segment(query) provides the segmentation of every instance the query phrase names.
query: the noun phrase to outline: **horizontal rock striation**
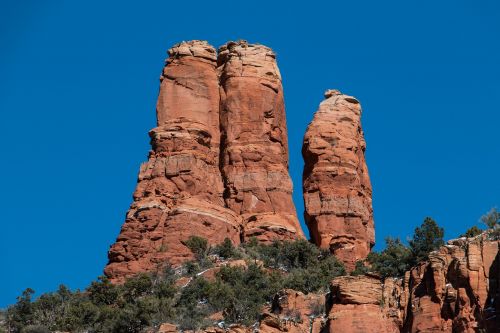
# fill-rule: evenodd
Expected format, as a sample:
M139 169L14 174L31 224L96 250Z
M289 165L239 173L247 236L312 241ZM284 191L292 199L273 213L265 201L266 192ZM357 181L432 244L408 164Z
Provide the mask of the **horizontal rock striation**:
M401 332L408 333L441 332L451 333L458 332L500 332L500 262L499 241L492 241L484 234L472 239L463 238L449 241L447 245L430 254L428 261L419 264L406 273L403 279L386 278L383 282L375 276L339 277L332 281L329 302L331 306L327 324L329 332Z
M361 108L359 102L353 97L342 94L335 90L328 90L305 134L302 152L305 164L303 175L303 189L305 209L304 216L313 242L322 248L330 249L332 253L345 263L348 269L353 269L356 261L365 259L374 244L374 228L372 204L372 190L364 155L366 146L361 125Z
M274 239L293 239L299 237L304 237L298 221L292 197L292 184L288 171L288 152L287 133L282 84L274 53L271 49L262 45L256 45L241 41L228 43L219 49L218 63L220 67L221 105L222 153L221 151L222 172L226 188L225 199L227 206L243 218L244 228L243 238L246 240L252 237L264 242L268 242Z
M408 301L406 307L404 332L500 332L500 264L499 241L492 241L484 234L469 241L465 238L449 241L447 245L430 254L429 261L420 264L408 272L404 282L404 286Z
M109 261L104 273L115 282L138 272L155 270L157 266L169 262L175 265L192 258L192 253L182 242L194 234L209 239L211 243L221 243L227 236L237 245L240 240L240 217L232 211L224 207L223 195L224 189L219 167L220 132L219 125L219 91L215 49L205 42L194 41L178 44L168 51L169 56L161 77L161 84L157 107L157 127L150 131L152 149L148 161L141 166L133 202L126 216L126 220L116 242L109 251Z
M254 236L262 242L303 237L292 200L292 185L288 172L288 158L287 135L281 82L273 51L265 46L231 42L221 47L219 56L214 48L204 41L181 42L170 49L160 80L161 84L157 105L157 127L150 131L152 149L147 162L142 165L131 205L119 235L108 254L109 260L104 273L114 282L119 282L136 273L156 270L167 262L177 265L194 257L184 242L191 236L199 236L207 239L210 244L218 244L228 237L235 245Z

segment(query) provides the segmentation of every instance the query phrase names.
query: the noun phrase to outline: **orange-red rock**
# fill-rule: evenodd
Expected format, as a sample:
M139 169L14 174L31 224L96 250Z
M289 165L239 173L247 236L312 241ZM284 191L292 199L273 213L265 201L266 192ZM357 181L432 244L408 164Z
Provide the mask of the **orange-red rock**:
M221 102L220 114L222 133L222 169L226 190L224 198L227 206L243 218L245 240L254 237L263 242L268 242L274 239L292 239L303 236L297 217L292 197L292 184L288 171L288 152L287 133L281 77L276 63L275 54L269 47L240 41L227 43L219 49L218 63L220 68Z
M303 295L305 294L290 289L286 289L278 293L274 298L270 308L264 312L259 323L259 332L268 333L288 332L291 333L319 333L324 325L325 305L325 298L323 295L313 294Z
M399 332L400 324L398 316L394 317L392 311L386 304L384 300L384 288L379 278L375 276L346 276L335 278L331 284L331 289L328 302L330 305L326 330L331 333L337 332L348 333L386 333Z
M489 241L484 234L469 240L464 238L449 241L447 245L430 254L428 262L421 263L409 272L408 280L404 287L408 301L407 305L404 332L500 332L500 266L499 241Z
M157 116L158 126L150 131L152 150L149 155L149 160L141 166L133 202L126 216L126 220L116 242L109 251L109 261L104 273L114 281L120 281L125 277L139 272L155 270L159 266L169 262L175 265L192 258L192 253L182 242L194 234L206 238L212 243L221 243L227 236L237 245L240 240L240 217L231 210L224 207L223 194L224 189L219 167L219 149L220 141L219 118L219 91L215 49L205 42L194 41L180 43L171 49L161 79L161 85L157 107Z
M343 262L348 269L353 269L356 261L365 259L374 243L374 228L372 208L372 192L365 159L365 142L361 125L361 106L354 97L344 95L334 89L325 92L325 98L308 127L304 139L302 152L305 163L303 175L303 186L305 209L305 219L313 242L322 248L327 248Z

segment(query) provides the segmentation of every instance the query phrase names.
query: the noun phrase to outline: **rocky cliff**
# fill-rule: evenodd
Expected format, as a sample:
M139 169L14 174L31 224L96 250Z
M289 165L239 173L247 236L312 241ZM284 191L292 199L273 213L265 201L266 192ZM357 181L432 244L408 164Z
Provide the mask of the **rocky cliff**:
M330 292L325 295L319 294L304 294L290 289L284 290L276 295L270 305L265 308L256 327L260 332L347 333L395 333L399 332L408 333L441 332L445 333L464 332L500 332L500 241L490 240L484 234L472 239L465 238L449 241L447 245L430 254L429 260L421 263L406 273L403 279L389 278L383 279L374 273L358 276L342 276L333 279L330 285ZM233 326L225 329L226 332L253 332L254 328L239 326ZM223 329L207 329L206 332L223 332Z
M303 186L305 210L305 220L310 232L311 240L320 247L329 249L336 256L345 263L347 268L353 269L356 261L365 259L374 244L374 226L372 209L371 186L364 155L366 146L360 121L361 115L360 103L353 97L342 94L335 90L326 90L325 99L320 105L306 131L302 151L305 164L303 174Z
M206 42L192 41L178 44L168 51L169 56L163 69L157 107L157 127L150 131L152 149L147 162L141 166L134 198L116 242L111 248L105 273L115 283L139 272L151 271L168 262L176 266L194 257L184 241L194 235L204 237L212 244L219 244L228 237L235 245L254 237L263 243L304 237L299 225L291 195L292 185L288 171L288 144L282 85L275 55L270 48L241 41L226 43L218 52ZM329 292L304 294L290 289L282 290L265 308L258 322L252 327L237 325L207 328L204 332L268 332L341 333L360 332L500 332L500 276L499 241L485 233L474 238L453 240L429 255L429 259L408 271L402 279L382 278L372 273L360 276L343 276L332 279ZM328 250L352 269L357 260L365 259L374 243L374 230L370 182L364 155L365 143L360 121L362 108L356 98L329 89L305 135L302 151L305 162L303 183L306 221L313 243ZM221 266L215 266L196 275L207 279L214 276ZM176 325L163 324L157 332L177 332ZM184 289L193 279L183 277L179 283ZM243 259L223 265L248 265Z
M119 235L109 252L109 262L104 272L113 281L118 282L135 273L154 270L167 262L176 265L192 258L192 252L183 244L185 240L194 235L208 239L211 244L218 244L228 237L235 245L253 236L263 242L304 237L299 225L291 195L292 185L288 172L288 153L286 124L281 80L274 53L268 47L242 42L230 42L220 48L219 56L214 48L204 41L182 42L170 49L160 80L161 84L157 105L157 127L150 131L152 150L147 161L141 167L133 200Z
M292 184L288 171L288 150L286 121L281 78L276 62L276 56L270 48L260 45L254 45L243 42L230 42L219 49L219 63L221 67L221 127L223 131L222 142L222 172L226 188L225 202L227 206L243 218L244 226L244 240L253 237L266 242L276 239L292 239L303 236L292 199Z

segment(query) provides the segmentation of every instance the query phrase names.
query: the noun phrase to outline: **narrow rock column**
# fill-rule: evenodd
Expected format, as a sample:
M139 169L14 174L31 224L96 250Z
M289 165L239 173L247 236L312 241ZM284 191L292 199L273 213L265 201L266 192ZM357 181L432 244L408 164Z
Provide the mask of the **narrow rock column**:
M222 169L226 190L224 197L227 206L243 218L244 227L243 240L254 237L263 242L269 242L275 239L291 239L304 237L297 218L292 196L292 184L288 171L288 151L286 123L281 78L276 62L274 53L269 47L240 41L228 43L220 48L218 62L220 67L222 151L221 150Z
M109 261L104 273L115 282L123 281L125 277L144 271L152 271L168 262L175 265L190 259L193 255L183 243L189 236L195 235L207 238L211 244L220 243L227 237L238 245L240 238L240 218L232 211L224 207L223 195L223 185L219 167L220 132L219 127L219 90L215 48L202 41L191 41L178 44L168 51L169 56L161 77L161 84L157 107L157 127L150 131L152 150L149 155L149 160L141 166L133 202L126 216L126 220L116 242L109 251Z
M352 270L357 260L365 259L374 243L374 228L372 204L372 191L364 155L366 145L364 139L360 121L361 109L359 102L353 97L344 95L334 89L325 92L325 98L308 127L304 139L302 152L305 163L303 175L303 188L305 208L305 219L313 242L322 248L327 248Z

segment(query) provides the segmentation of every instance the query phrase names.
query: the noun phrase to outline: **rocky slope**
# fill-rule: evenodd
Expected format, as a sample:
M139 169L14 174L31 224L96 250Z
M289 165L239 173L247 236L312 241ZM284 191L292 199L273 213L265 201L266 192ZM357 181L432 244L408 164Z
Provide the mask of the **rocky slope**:
M371 332L376 333L473 332L500 332L500 262L499 241L489 240L485 234L473 239L461 239L453 240L430 255L430 259L409 270L403 279L388 278L382 279L374 274L359 276L343 276L333 279L330 285L330 292L325 295L319 294L304 294L290 289L284 290L276 295L272 303L264 310L258 323L253 328L236 325L223 329L218 327L206 329L205 332L266 332L360 333Z
M374 229L371 186L364 155L366 146L361 125L361 107L359 102L353 97L342 94L335 90L326 90L325 99L321 104L306 132L302 149L305 164L303 175L303 187L305 210L305 220L310 232L311 239L316 245L328 249L344 263L348 269L353 269L356 261L365 259L374 244Z
M141 166L133 201L119 235L109 252L109 262L104 272L112 281L119 282L135 273L154 270L167 262L176 265L192 258L192 253L184 243L192 234L208 239L211 244L218 244L228 237L235 245L253 236L264 242L280 239L304 238L297 218L292 198L292 185L288 172L288 154L286 122L281 81L274 54L268 47L243 42L231 42L221 47L218 56L215 49L205 41L190 41L176 45L168 51L168 58L160 79L161 83L157 106L157 127L150 131L152 149L147 162Z

